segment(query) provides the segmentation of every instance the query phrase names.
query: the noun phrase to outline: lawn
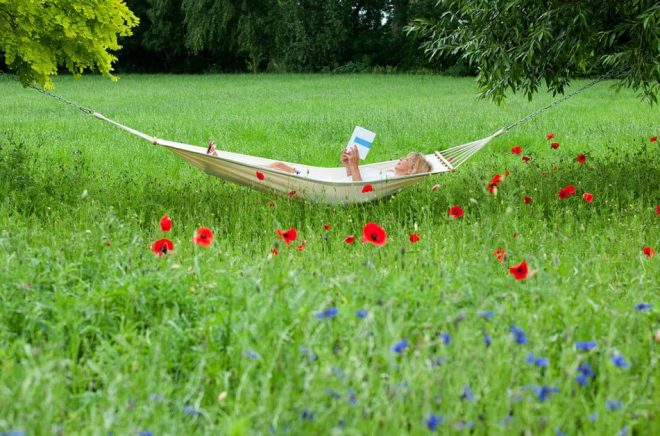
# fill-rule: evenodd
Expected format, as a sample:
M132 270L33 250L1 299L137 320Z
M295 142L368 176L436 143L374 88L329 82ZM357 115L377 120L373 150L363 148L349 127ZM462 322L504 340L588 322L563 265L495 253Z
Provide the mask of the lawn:
M653 337L660 326L660 256L645 256L644 247L660 250L660 143L649 140L660 131L658 107L641 103L632 91L614 92L609 82L600 84L499 137L453 174L439 175L387 199L362 206L331 207L260 193L209 177L166 151L0 76L0 430L40 434L403 434L471 432L479 434L657 434L660 429L658 346ZM159 137L202 146L214 138L221 149L314 165L338 166L339 151L358 124L378 133L368 161L392 160L411 151L431 152L484 137L553 100L545 92L532 102L514 95L502 106L476 99L476 84L469 78L394 75L126 76L115 82L96 77L56 79L56 93L118 121ZM388 234L383 247L360 243L364 224L376 221ZM197 228L210 227L215 238L208 248L191 242ZM175 250L159 258L150 251L153 241L171 238ZM530 268L526 280L516 280L508 269L524 260ZM275 231L296 227L299 239L286 246ZM494 175L509 173L491 196L486 186ZM173 220L172 231L163 233L158 222L165 213ZM576 194L560 200L559 190L573 184ZM447 211L457 204L465 213L453 219ZM494 254L496 248L507 252L501 263ZM591 350L579 350L583 342L596 342Z

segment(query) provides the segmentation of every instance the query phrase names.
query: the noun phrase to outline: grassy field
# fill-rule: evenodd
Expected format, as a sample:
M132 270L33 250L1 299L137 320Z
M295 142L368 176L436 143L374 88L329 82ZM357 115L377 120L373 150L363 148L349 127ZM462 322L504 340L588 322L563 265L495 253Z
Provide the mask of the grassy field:
M640 102L631 91L615 94L609 83L599 85L498 138L453 174L437 176L386 200L362 206L322 206L256 192L209 177L169 153L0 76L0 434L13 430L30 435L57 434L403 434L471 432L478 434L656 434L660 431L659 354L652 335L660 326L660 256L645 257L643 247L660 250L660 143L648 140L660 132L659 109ZM515 95L501 107L477 99L473 80L430 76L285 76L125 76L117 83L94 77L56 79L56 93L155 136L203 146L214 137L222 149L315 165L333 166L356 124L378 133L369 161L393 159L412 150L429 152L484 137L552 100L545 93L531 103ZM364 224L377 221L389 234L383 248L359 242ZM195 246L190 239L199 226L211 227L216 237L210 247ZM283 244L275 230L296 227L305 250ZM175 250L160 258L149 251L152 243L165 236L173 241ZM516 281L507 269L525 259L530 267L528 280ZM490 196L486 183L508 170L510 174ZM173 220L172 232L162 233L158 222L165 213ZM561 201L557 192L572 183L577 194ZM456 220L447 214L452 205L461 205L466 215ZM576 342L596 341L591 351L576 350ZM508 254L502 263L492 254L499 247ZM511 334L512 325L524 331L525 341ZM413 245L408 236L416 231L422 239ZM343 242L349 233L358 237L354 245ZM593 203L583 201L583 192L593 193ZM515 144L523 148L521 156L510 153ZM588 158L583 165L575 160L580 152ZM638 303L651 303L650 309L636 310ZM580 367L586 386L576 382Z

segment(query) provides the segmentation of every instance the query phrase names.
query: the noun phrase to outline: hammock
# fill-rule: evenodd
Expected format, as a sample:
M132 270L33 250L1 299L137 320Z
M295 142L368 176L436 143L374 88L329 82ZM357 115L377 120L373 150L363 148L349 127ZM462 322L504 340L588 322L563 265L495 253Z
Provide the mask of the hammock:
M327 204L340 204L363 203L394 194L425 179L429 175L446 172L452 172L497 136L502 135L515 126L580 93L613 74L614 70L585 85L574 92L559 98L485 138L425 155L432 168L429 172L405 176L358 182L338 181L346 178L345 168L328 168L285 162L299 171L298 175L270 168L266 165L277 161L269 159L225 151L217 150L217 156L208 155L205 148L157 138L121 124L98 113L31 84L26 86L74 107L84 113L109 123L132 134L167 148L177 155L208 174L261 191L282 193L294 197ZM359 166L383 173L396 165L397 160ZM364 189L369 184L371 189Z
M265 192L275 192L320 203L337 204L363 203L394 194L403 189L418 183L431 174L453 171L493 139L505 132L504 128L486 138L430 154L424 156L432 167L431 171L412 175L356 182L338 181L346 178L345 167L331 168L311 166L298 163L284 162L298 170L299 174L295 174L270 168L266 165L278 161L270 159L220 150L216 150L217 156L207 154L205 148L157 138L114 121L97 112L92 112L91 115L152 143L166 147L175 154L208 174L232 182ZM399 160L393 160L360 166L382 172L393 168ZM371 189L363 189L370 184Z

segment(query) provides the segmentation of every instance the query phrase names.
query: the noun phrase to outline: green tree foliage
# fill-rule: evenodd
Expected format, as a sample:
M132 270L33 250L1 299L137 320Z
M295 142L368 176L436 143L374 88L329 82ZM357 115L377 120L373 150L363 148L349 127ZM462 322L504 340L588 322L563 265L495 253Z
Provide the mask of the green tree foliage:
M356 71L382 66L410 69L433 66L445 66L441 61L428 62L418 44L403 33L403 27L415 17L435 14L435 0L148 0L126 0L128 5L140 17L141 25L135 36L121 40L127 49L123 51L119 67L125 70L172 71L285 71L302 72L325 71Z
M132 27L138 25L138 20L122 0L88 0L84 2L73 0L0 0L0 52L4 54L5 64L16 72L23 83L35 82L47 88L52 87L51 76L57 73L58 67L63 67L77 77L87 69L97 70L104 75L113 78L111 74L116 57L112 52L120 49L117 37L130 35Z
M615 71L620 85L640 90L642 98L655 103L660 79L660 4L655 0L585 0L579 1L549 0L541 2L536 0L439 0L437 8L441 14L438 19L418 19L407 30L423 40L422 46L430 57L459 54L478 70L477 78L480 88L480 95L501 102L508 91L523 91L531 100L543 80L553 94L562 93L573 76Z

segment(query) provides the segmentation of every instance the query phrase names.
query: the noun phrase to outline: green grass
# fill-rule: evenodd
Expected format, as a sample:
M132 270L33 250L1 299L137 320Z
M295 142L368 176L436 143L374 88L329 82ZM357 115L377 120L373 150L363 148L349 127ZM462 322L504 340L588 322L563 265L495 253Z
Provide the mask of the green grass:
M658 349L652 335L659 326L660 257L645 258L643 246L659 247L660 166L658 144L648 140L658 133L658 109L639 102L632 92L615 93L603 83L496 139L454 174L436 176L391 198L367 205L331 208L263 194L208 177L166 151L0 77L0 431L22 430L29 434L135 434L147 429L155 434L332 434L426 434L429 414L442 415L441 433L454 433L463 421L473 423L476 434L615 434L625 426L629 433L651 434L659 432ZM225 150L332 167L356 124L378 132L369 161L393 159L412 150L428 152L484 137L552 100L544 94L531 103L515 95L502 107L476 99L474 81L433 76L126 76L116 83L94 77L57 79L57 93L128 125L163 138L204 146L213 137ZM346 234L359 235L368 221L379 222L389 234L385 247L343 243ZM163 237L157 222L166 212L172 219L175 251L160 259L150 252L151 242ZM295 226L308 246L301 252L278 241L275 230ZM213 228L216 238L209 248L193 246L191 236L199 225ZM585 388L575 383L576 367L586 361L597 374ZM516 283L507 268L525 259L535 275ZM495 196L488 195L486 182L507 170L512 171ZM511 323L525 330L529 343L517 346L508 334ZM559 391L540 403L530 385L558 387ZM524 363L529 352L550 359L546 370ZM320 322L314 313L328 307L338 307L337 318ZM579 194L562 202L556 192L570 182ZM534 159L527 165L509 151L517 143ZM575 341L597 340L594 352L576 352ZM612 353L620 352L632 366L619 369L609 360ZM451 205L462 205L466 216L456 221L446 214ZM553 131L561 148L552 151L544 135ZM608 411L605 402L616 398L624 404L619 411ZM501 246L509 257L502 265L491 253ZM399 356L392 345L405 338L410 346ZM474 401L460 400L466 383L474 393ZM654 304L647 314L633 309L641 301ZM407 236L417 228L423 239L413 246ZM595 195L592 205L581 200L583 191ZM485 309L495 313L489 321L476 316ZM451 334L451 345L442 344L440 332ZM588 154L584 166L574 160L579 152ZM370 311L366 320L355 317L358 309ZM184 413L184 406L201 412L197 417ZM485 332L493 339L489 349L483 344ZM276 245L281 254L269 256Z

